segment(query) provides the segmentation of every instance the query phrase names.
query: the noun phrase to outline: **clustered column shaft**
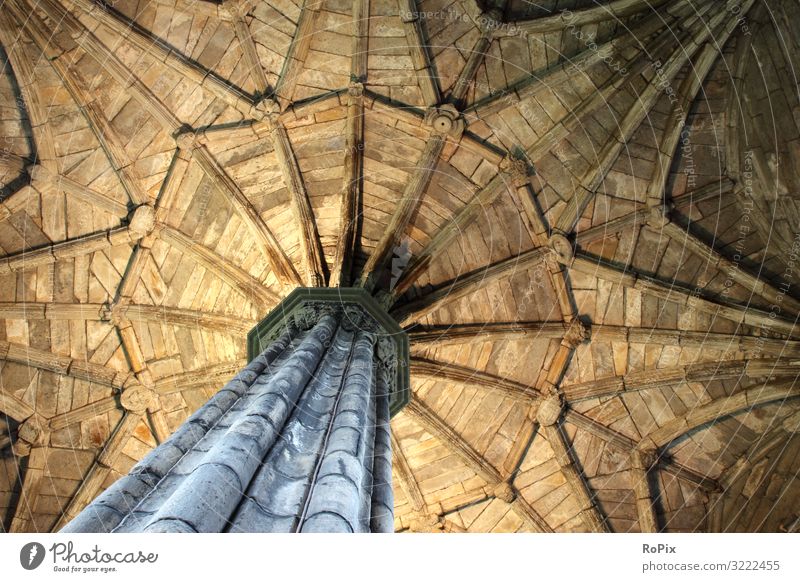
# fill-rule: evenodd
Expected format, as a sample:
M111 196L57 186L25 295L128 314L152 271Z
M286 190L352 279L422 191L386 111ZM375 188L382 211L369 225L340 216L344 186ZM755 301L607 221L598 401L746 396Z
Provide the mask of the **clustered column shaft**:
M164 442L97 498L61 531L72 532L387 532L393 529L389 408L390 372L378 363L376 332L348 325L347 318L333 312L320 316L310 329L299 329L294 323Z

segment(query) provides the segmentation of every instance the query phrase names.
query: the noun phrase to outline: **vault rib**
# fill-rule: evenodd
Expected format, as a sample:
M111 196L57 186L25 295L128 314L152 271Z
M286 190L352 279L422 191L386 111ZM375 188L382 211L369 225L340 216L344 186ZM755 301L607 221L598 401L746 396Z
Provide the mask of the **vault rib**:
M304 0L300 16L295 33L287 53L281 73L275 87L274 92L283 109L291 101L298 78L304 66L310 46L321 4L320 0Z
M497 262L485 268L474 271L460 278L449 281L438 286L432 291L393 309L392 313L401 324L408 325L443 306L470 295L480 289L510 274L524 270L542 262L550 253L549 249L543 248L530 250Z
M441 95L439 86L429 52L429 46L422 27L422 22L419 16L416 0L401 0L400 5L401 20L403 21L407 41L414 67L425 105L431 107L441 102Z
M252 96L186 56L176 51L164 41L145 31L137 24L131 21L110 5L102 0L74 0L74 4L106 26L119 38L123 38L145 53L150 55L171 68L182 76L189 79L208 90L221 100L248 117L254 114L253 108L255 104Z
M618 284L624 287L638 290L664 300L674 302L682 306L725 318L740 324L749 325L775 331L795 338L800 336L800 332L793 321L777 317L772 313L748 306L744 306L726 301L704 297L701 289L690 289L674 281L666 281L653 277L637 273L629 269L621 269L600 258L578 251L568 268Z
M213 251L201 245L179 230L163 226L158 229L158 237L182 252L190 256L202 267L212 272L219 277L226 283L244 295L248 300L253 301L264 312L279 301L278 295L272 291L260 281L239 267L232 264Z
M66 64L62 58L47 58L48 61L69 93L73 101L86 119L90 128L100 145L133 205L138 206L147 202L150 198L140 185L140 178L115 131L101 110L93 94L89 93L78 80L71 67ZM22 28L26 30L43 55L48 56L53 49L50 43L51 35L36 13L25 4L25 0L20 0L28 9L24 10L17 4L17 0L9 0L6 5L12 12L18 21L23 23Z
M301 285L302 281L294 266L283 250L274 234L250 201L203 144L191 144L181 150L193 147L192 156L208 177L221 192L225 193L239 216L246 225L256 240L264 256L268 261L277 279L284 285Z

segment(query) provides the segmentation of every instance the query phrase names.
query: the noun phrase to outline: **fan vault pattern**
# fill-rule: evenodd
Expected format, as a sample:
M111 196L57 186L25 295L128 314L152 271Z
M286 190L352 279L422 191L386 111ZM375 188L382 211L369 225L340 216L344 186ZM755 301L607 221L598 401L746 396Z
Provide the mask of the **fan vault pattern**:
M2 137L0 222L0 408L2 412L0 498L4 531L56 530L172 431L243 365L245 332L296 286L366 286L411 335L413 398L392 423L397 531L791 531L797 528L800 329L796 275L800 173L800 102L793 64L798 62L798 5L788 0L636 0L547 2L450 0L226 0L222 3L176 0L4 0L0 13Z

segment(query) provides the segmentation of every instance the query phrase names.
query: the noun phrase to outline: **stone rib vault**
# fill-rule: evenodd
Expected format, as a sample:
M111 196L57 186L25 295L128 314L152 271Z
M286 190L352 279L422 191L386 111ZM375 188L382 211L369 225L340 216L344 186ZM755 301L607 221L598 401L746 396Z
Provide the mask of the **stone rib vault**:
M191 511L179 489L200 481L231 506L223 514L198 516L194 529L234 530L250 520L270 520L274 529L313 529L317 488L298 484L292 512L272 512L258 492L290 442L264 430L235 444L262 403L264 422L337 424L330 409L305 422L303 395L316 393L319 374L312 374L291 412L269 404L271 385L323 328L333 343L313 366L346 377L342 353L361 354L370 342L335 318L304 325L267 367L267 353L248 363L246 335L297 288L362 289L405 330L409 341L410 402L390 420L394 522L376 509L391 497L375 475L389 445L377 430L375 462L364 457L359 513L322 527L406 531L796 531L798 526L800 299L798 274L800 128L798 2L791 0L390 0L3 0L0 13L0 519L3 531L49 531L87 527L92 519L123 529L186 527L172 520ZM216 464L217 453L243 446L260 462L241 475ZM231 406L215 428L204 420L223 400ZM324 466L325 452L317 445L310 454ZM252 357L282 340L272 336Z

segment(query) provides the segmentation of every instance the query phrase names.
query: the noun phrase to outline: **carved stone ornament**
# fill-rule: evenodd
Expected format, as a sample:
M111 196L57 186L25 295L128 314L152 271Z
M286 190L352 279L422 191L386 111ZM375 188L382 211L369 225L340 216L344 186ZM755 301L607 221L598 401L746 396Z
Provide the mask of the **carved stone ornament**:
M463 119L458 111L454 106L448 104L428 111L425 120L433 129L437 133L455 138L460 137L464 130L465 124Z
M134 384L124 389L121 394L120 401L122 407L131 412L136 413L143 413L153 402L155 398L155 393L151 390L138 384Z
M273 117L280 113L280 104L275 100L268 98L263 98L254 105L251 109L251 114L254 119L260 121L268 119L271 121Z
M503 481L494 487L493 493L496 498L501 500L507 503L513 502L516 496L515 492L512 486L506 481Z
M576 347L589 337L588 330L584 324L577 318L573 318L568 327L563 338L563 342L570 347Z
M566 236L562 233L554 232L549 239L549 244L559 262L563 264L569 264L574 257L574 254L572 245Z
M560 398L557 394L553 394L543 399L539 405L537 416L537 421L544 426L552 426L557 422L561 415L563 406Z
M391 391L389 400L391 415L395 414L406 405L410 397L408 357L408 338L396 321L385 311L371 295L361 288L297 288L291 293L261 322L248 335L248 359L254 358L271 342L276 340L285 330L294 328L306 330L314 326L323 315L331 315L340 320L342 328L355 332L368 332L374 336L376 362L379 374L386 375Z

